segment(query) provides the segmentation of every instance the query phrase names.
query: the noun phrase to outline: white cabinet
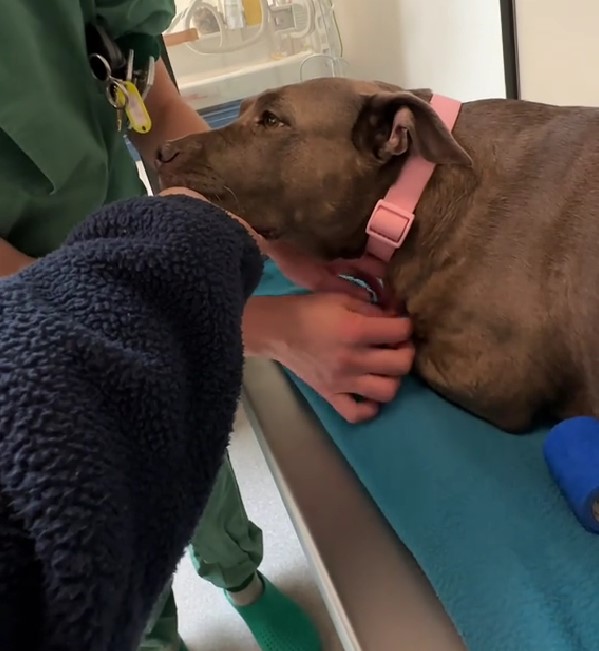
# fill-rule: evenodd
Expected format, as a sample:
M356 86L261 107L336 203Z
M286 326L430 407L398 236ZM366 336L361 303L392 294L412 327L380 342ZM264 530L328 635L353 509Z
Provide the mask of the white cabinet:
M523 99L559 104L574 104L599 106L599 0L515 0L515 6L521 95Z
M336 0L335 7L344 47L344 57L349 65L349 74L361 78L374 78L396 83L408 88L424 87L465 100L490 97L505 97L505 89L500 0Z

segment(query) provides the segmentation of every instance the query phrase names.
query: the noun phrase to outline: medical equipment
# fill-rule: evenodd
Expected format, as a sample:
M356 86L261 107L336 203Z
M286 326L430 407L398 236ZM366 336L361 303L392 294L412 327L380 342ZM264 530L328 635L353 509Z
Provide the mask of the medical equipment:
M592 533L599 533L599 420L584 416L567 419L553 428L547 436L544 446L544 456L551 474L562 492L571 509L583 527Z
M261 90L316 77L341 75L343 70L342 46L331 0L176 0L177 13L171 25L164 35L181 94L197 110L205 109L236 102Z

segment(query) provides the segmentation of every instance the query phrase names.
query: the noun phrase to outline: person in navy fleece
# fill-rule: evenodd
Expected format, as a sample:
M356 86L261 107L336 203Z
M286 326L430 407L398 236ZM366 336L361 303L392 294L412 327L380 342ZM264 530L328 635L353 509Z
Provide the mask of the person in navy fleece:
M122 200L97 211L75 230L62 247L0 283L0 645L2 651L131 651L139 644L152 607L175 568L197 524L224 456L240 393L243 357L241 326L244 304L259 282L263 261L257 244L244 225L211 204L185 195Z

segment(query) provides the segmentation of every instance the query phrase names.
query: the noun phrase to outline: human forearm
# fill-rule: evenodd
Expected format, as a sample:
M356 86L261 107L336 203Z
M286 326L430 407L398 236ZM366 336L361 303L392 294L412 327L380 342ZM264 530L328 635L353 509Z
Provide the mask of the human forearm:
M142 135L131 133L132 142L141 155L148 164L153 164L155 153L158 147L167 141L177 139L193 133L199 133L209 130L208 124L182 99L170 78L164 62L160 61L156 67L155 83L148 95L146 103L150 115L152 119L152 128L148 134Z
M12 274L16 273L27 266L32 263L32 258L20 252L7 242L7 241L0 239L0 278L12 275Z

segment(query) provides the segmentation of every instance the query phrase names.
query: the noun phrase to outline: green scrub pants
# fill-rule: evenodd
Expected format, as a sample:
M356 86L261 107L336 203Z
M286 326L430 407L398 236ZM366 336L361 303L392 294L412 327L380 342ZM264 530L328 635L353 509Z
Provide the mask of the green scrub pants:
M248 519L233 470L228 457L226 457L189 548L192 561L199 575L221 589L236 589L254 575L262 560L263 554L262 531ZM170 582L156 605L147 629L146 636L139 651L179 651L178 618Z

